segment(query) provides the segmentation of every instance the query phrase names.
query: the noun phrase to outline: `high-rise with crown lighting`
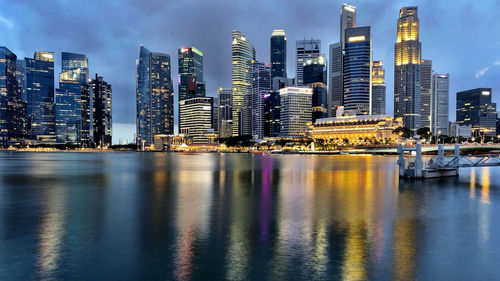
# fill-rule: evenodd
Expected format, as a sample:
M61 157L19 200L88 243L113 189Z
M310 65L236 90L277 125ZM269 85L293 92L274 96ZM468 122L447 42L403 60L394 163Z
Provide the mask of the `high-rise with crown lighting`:
M385 71L383 67L383 61L373 61L372 66L372 115L386 115L386 92L385 75Z
M415 130L420 127L421 111L421 44L419 40L419 30L418 7L403 7L400 11L397 23L397 39L395 44L394 75L394 114L396 118L402 117L404 126L410 129Z
M252 70L251 61L255 59L255 49L246 37L242 33L237 30L232 30L232 83L233 105L233 112L232 116L233 120L232 128L233 136L251 135L252 131L251 112L251 96Z

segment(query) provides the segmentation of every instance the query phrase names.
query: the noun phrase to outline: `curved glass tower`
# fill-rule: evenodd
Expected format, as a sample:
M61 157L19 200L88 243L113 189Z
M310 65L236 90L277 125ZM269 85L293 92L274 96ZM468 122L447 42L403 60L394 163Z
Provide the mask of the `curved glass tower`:
M237 30L232 30L232 79L233 101L233 125L232 132L233 136L248 135L252 134L251 109L251 92L252 74L251 61L255 59L255 49L243 34Z

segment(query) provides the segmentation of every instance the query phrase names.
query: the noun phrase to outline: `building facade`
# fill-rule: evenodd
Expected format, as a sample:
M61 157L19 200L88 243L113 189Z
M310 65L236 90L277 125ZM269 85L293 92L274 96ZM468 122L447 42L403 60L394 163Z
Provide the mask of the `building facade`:
M205 84L203 81L203 53L195 47L183 47L178 49L178 99L179 101L190 98L199 97L205 97ZM179 105L179 112L178 116L180 121L182 112ZM179 125L179 131L183 130Z
M96 74L94 79L90 83L90 91L93 102L92 119L92 134L93 144L97 147L103 148L112 145L112 87L100 76Z
M22 87L18 82L17 75L17 56L5 47L0 47L0 144L5 145L12 139L22 139L24 136L24 126L25 120L23 115L24 113L24 102L21 95Z
M232 116L233 120L232 131L233 136L251 135L252 131L251 112L251 88L252 78L251 61L255 59L255 49L246 37L242 33L237 30L232 30L232 82L233 112Z
M403 118L404 126L410 129L415 130L420 127L421 111L421 44L419 40L419 26L418 11L417 7L403 7L400 11L397 23L397 39L395 45L394 76L394 116Z
M317 39L312 39L308 40L304 39L305 40L300 40L296 41L296 86L300 86L304 85L303 80L303 66L306 61L310 59L316 58L320 55L321 49L321 40Z
M331 117L335 117L336 108L343 105L343 93L342 68L343 70L342 61L342 43L340 42L329 45L329 57L328 88L328 115Z
M25 58L26 64L26 76L25 80L26 86L26 105L27 133L28 137L32 139L39 139L51 143L55 143L55 121L54 98L54 52L36 51L33 58Z
M76 145L90 146L90 123L91 101L87 85L88 79L88 61L86 55L62 52L61 68L62 72L59 75L59 87L56 91L55 106L56 139L57 143L70 143Z
M252 132L252 136L255 138L262 139L264 136L264 97L270 93L271 89L271 76L272 66L267 63L253 61L252 64Z
M472 134L474 137L487 136L496 136L496 103L492 102L492 88L477 88L467 91L457 92L456 109L456 122L458 126L469 125L472 127Z
M403 125L401 118L395 118L385 115L371 115L369 116L348 116L332 118L328 118L317 120L314 124L310 125L309 132L314 139L322 139L333 143L354 144L358 144L384 142L386 143L397 140L398 136L393 133L395 129Z
M373 61L372 66L372 115L386 115L386 92L385 75L385 71L383 67L383 61Z
M137 84L136 91L137 107L136 136L138 145L144 144L148 146L153 144L154 135L161 134L174 134L173 87L171 77L171 71L170 56L167 54L152 52L141 45L139 58L137 61Z
M218 96L219 106L218 111L219 111L218 115L219 119L218 118L219 125L218 123L219 133L219 138L228 138L232 136L232 90L230 89L218 88Z
M207 135L212 130L213 122L213 97L194 97L196 98L185 99L179 102L180 106L180 109L183 113L180 120L180 127L182 130L180 133L192 139L193 144L208 144L209 142Z
M307 60L304 64L303 71L304 85L311 88L313 90L312 101L312 119L313 123L316 119L322 118L326 118L328 109L327 101L326 76L326 61L324 55L320 55L319 57L312 59Z
M271 67L271 82L273 77L280 77L287 78L287 71L286 69L287 65L286 60L287 62L287 38L285 34L284 30L273 30L270 41L270 61Z
M430 109L431 124L430 128L433 135L449 135L448 129L449 117L448 118L449 110L449 74L444 74L432 73L431 92L431 111Z
M344 94L343 103L345 110L353 110L358 115L371 115L372 99L371 81L372 73L372 44L370 27L358 27L345 29L345 46L343 60L343 88Z
M431 128L431 102L432 80L432 60L423 59L421 62L421 115L420 128L424 128L426 127Z
M280 121L281 125L280 132L280 137L296 137L305 136L307 131L307 124L311 122L312 114L312 96L313 92L311 88L305 87L286 87L279 90L280 100Z

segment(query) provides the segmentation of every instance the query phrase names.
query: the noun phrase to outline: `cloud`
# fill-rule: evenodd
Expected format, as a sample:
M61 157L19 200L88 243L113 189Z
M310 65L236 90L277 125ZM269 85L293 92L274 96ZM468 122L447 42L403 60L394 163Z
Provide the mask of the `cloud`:
M3 24L9 28L13 28L14 27L14 23L13 21L6 18L2 16L0 16L0 23Z
M497 62L494 62L492 66L489 66L482 69L476 72L475 76L477 77L475 78L479 78L485 75L492 67L496 66L500 66L500 61L495 61Z

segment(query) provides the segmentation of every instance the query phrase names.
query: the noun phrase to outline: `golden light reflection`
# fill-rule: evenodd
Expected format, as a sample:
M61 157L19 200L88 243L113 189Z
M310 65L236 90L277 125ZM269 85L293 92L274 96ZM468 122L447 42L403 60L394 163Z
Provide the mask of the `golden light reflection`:
M475 189L476 179L475 170L473 167L470 171L470 198L475 198Z
M482 167L481 184L482 187L481 192L481 201L484 203L490 203L490 198L489 194L490 188L490 168L488 167L484 167L483 169Z

